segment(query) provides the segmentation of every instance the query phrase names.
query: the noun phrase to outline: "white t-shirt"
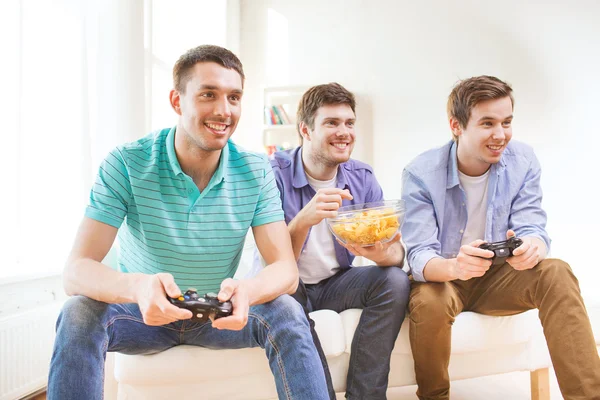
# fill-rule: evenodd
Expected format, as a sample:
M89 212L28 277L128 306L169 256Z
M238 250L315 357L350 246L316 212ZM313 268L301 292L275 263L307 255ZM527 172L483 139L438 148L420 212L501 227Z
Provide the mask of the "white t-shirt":
M461 241L461 245L468 244L478 239L484 239L486 223L487 202L488 192L489 170L482 175L473 177L466 175L458 171L460 183L466 195L467 219L467 223Z
M334 275L339 269L339 265L336 258L333 237L327 226L325 218L318 224L312 227L309 234L309 238L298 260L299 274L303 282L307 284L315 284ZM315 179L306 173L308 183L316 191L325 188L331 188L335 187L336 181L336 177L327 181L320 181Z

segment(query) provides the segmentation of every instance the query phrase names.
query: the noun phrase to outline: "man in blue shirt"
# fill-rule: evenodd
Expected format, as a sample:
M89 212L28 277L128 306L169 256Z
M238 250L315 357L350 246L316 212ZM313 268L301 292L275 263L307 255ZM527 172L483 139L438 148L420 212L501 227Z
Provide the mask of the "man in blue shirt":
M105 351L116 351L128 354L153 354L181 344L197 345L217 349L263 346L266 351L280 399L325 399L327 395L325 376L302 308L289 294L296 293L298 273L272 170L266 157L245 151L229 141L240 118L244 76L241 62L232 52L216 46L199 46L181 56L173 69L174 87L170 94L171 106L179 117L176 127L153 133L135 142L117 147L103 162L90 195L90 202L64 271L65 291L72 296L64 306L57 324L57 333L49 378L48 399L102 399ZM231 300L233 315L208 322L191 322L192 313L171 304L167 299L181 296L181 289L194 285L202 296L208 291L216 292L220 301ZM231 280L238 266L246 233L252 227L258 247L268 266L252 279ZM118 233L120 246L119 272L101 263Z
M349 158L355 143L355 96L336 82L311 88L302 97L298 110L297 127L303 141L302 146L290 151L275 153L272 164L281 198L302 282L295 297L305 306L307 312L322 309L329 309L339 312L352 308L361 308L363 311L352 342L350 364L347 378L346 397L352 399L385 399L389 373L391 352L404 318L410 287L407 275L402 269L404 254L399 233L390 241L383 244L379 242L373 247L346 245L335 241L327 226L326 218L335 217L340 206L383 200L383 193L369 165ZM375 262L378 266L352 268L354 255L363 256ZM318 338L314 335L315 343L320 351L324 367L328 371ZM335 397L329 381L330 396Z
M481 76L459 82L449 96L447 109L453 140L442 147L425 152L410 163L403 172L402 198L406 201L407 212L402 231L407 248L407 258L414 280L409 304L410 336L420 399L449 399L450 386L448 372L452 322L461 311L471 311L494 316L511 315L537 307L561 390L565 399L600 399L600 364L591 327L580 292L577 280L568 264L560 260L546 258L550 248L550 240L545 229L546 214L541 207L542 195L540 184L541 167L531 147L512 140L513 99L511 87L495 77ZM478 247L485 242L501 241L516 235L524 242L503 265L492 265L490 259L495 253Z

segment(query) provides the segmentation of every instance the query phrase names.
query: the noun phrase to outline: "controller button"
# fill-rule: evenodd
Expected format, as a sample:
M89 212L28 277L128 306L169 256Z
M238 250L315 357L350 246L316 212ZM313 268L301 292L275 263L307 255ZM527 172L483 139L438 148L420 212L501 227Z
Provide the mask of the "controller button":
M202 318L203 316L203 314L202 313L198 313L196 316L199 318Z
M184 299L185 298L180 296L178 299L179 301L183 301Z
M217 294L210 292L205 295L206 298L211 299L217 299Z
M185 300L189 300L191 298L187 295L188 294L184 295Z
M198 298L198 301L201 302L205 302L207 301L203 298Z

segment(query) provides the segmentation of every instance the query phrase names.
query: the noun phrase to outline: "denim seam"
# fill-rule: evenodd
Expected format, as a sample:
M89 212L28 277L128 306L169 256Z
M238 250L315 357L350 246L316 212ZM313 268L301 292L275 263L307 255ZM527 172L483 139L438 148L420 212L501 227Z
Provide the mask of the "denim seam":
M106 368L105 363L106 365L106 359L107 351L109 343L108 334L107 337L104 342L103 347L104 361L102 364L102 375L104 378L104 382L106 379ZM104 393L105 395L104 388L104 384L102 384L102 399L104 399Z
M265 327L266 327L268 332L267 334L267 338L273 347L276 353L277 362L282 378L287 399L292 399L288 382L286 376L279 350L272 337L270 334L271 329L269 324L265 320L261 319L258 315L251 313L247 315L254 318Z

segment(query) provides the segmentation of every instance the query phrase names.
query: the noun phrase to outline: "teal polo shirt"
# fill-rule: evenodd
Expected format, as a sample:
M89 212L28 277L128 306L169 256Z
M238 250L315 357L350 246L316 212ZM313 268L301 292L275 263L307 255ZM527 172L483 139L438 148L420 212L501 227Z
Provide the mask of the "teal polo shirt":
M206 188L201 192L190 177L182 171L174 150L175 127L152 133L138 141L120 146L110 152L101 165L90 195L90 201L85 213L88 217L119 229L118 237L120 248L119 271L152 274L163 272L171 273L182 290L193 287L200 293L218 292L222 280L234 276L240 260L248 228L284 220L279 193L267 156L245 151L229 141L222 151L218 167Z

